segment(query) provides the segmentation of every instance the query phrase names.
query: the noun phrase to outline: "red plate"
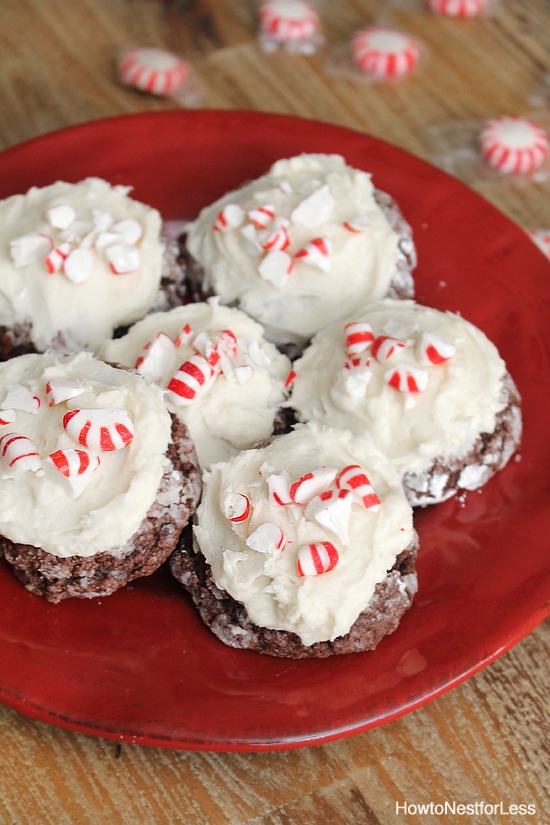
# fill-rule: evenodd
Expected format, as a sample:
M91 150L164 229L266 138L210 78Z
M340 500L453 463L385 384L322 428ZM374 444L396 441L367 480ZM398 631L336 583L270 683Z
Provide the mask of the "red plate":
M397 631L373 652L313 661L287 661L227 648L204 628L187 598L165 570L98 601L72 600L53 606L22 589L3 562L0 566L0 701L26 714L61 726L124 741L175 748L249 751L290 748L324 742L385 723L419 707L474 674L528 634L550 611L548 537L550 533L548 409L550 405L550 265L524 232L463 184L389 144L346 129L290 117L245 112L177 111L127 116L90 123L30 141L0 154L0 198L61 179L75 182L90 175L133 186L135 197L159 208L166 219L188 218L228 189L264 172L275 159L303 152L340 152L350 164L373 173L374 185L394 195L414 229L420 259L416 275L418 301L435 307L459 312L484 330L499 348L523 395L525 431L520 461L514 461L479 493L470 493L464 505L455 500L418 513L417 524L421 542L418 597Z

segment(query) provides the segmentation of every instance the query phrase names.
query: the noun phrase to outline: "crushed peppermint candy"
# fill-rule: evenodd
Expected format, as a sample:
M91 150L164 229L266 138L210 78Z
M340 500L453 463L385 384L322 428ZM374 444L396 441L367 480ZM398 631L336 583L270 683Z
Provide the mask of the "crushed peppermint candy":
M240 523L247 520L251 511L251 506L249 498L245 494L235 493L228 493L225 498L223 505L223 510L224 514L229 521L233 523Z
M264 522L257 527L248 537L246 541L247 546L256 551L276 558L282 553L285 547L287 540L285 532L277 525L271 522Z
M4 435L0 438L0 460L8 469L23 472L29 471L36 472L42 468L42 461L36 448L32 442L27 436L17 433L12 432Z
M298 573L300 577L313 576L320 575L326 573L335 568L339 560L339 556L337 548L330 541L323 541L314 543L300 547L298 551L297 564Z
M54 406L81 395L85 390L83 383L77 379L64 378L50 379L46 384L46 394L48 401L50 407Z
M311 240L301 249L297 252L294 257L309 265L317 268L324 272L329 272L331 267L332 245L329 237L319 237Z
M68 485L70 491L75 499L79 497L87 486L101 462L100 456L81 450L72 448L70 449L60 449L49 455L44 462L44 467L48 469L53 468L56 472L49 475L56 480L64 480Z
M404 393L413 393L422 392L426 390L428 383L429 376L428 372L409 364L398 364L384 374L384 378L387 384L397 390Z
M131 443L134 437L134 427L127 410L116 408L97 409L77 409L67 412L63 417L63 426L67 433L75 442L90 449L100 452L108 452L123 449Z
M6 396L0 405L0 409L13 409L17 411L21 411L32 414L36 414L41 406L40 398L33 393L28 387L20 384L13 384L8 386Z

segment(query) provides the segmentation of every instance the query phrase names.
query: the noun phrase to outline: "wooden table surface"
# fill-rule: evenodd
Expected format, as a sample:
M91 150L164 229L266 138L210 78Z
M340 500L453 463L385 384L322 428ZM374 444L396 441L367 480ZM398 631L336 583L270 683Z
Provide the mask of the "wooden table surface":
M547 620L512 650L464 684L413 713L383 727L325 745L273 753L217 753L172 751L115 743L37 722L0 707L0 825L178 823L224 825L286 825L378 823L546 823L550 821L550 624ZM118 48L129 43L169 48L194 64L202 85L205 108L244 109L299 115L366 131L430 160L426 128L451 122L531 111L534 93L550 66L550 6L547 0L501 0L491 16L465 22L424 13L419 0L323 0L323 20L329 48L343 42L359 27L384 19L419 36L426 46L426 60L417 77L392 85L360 83L329 75L324 54L305 57L262 53L257 46L253 0L193 0L178 3L153 0L2 0L0 7L0 150L58 128L116 114L175 108L172 101L143 96L116 83L112 63ZM484 194L522 227L550 227L550 182L521 188L501 186ZM416 805L424 801L503 804L501 812L451 816L397 809L397 804ZM534 805L535 814L508 814L512 804Z

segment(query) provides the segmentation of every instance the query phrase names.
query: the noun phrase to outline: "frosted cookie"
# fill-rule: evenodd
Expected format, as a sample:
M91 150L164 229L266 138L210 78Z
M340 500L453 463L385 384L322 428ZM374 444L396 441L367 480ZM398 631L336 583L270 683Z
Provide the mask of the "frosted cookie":
M315 332L373 299L389 294L394 297L410 297L413 292L411 270L417 261L410 228L390 196L374 189L370 174L348 167L343 158L336 155L301 155L274 164L266 175L225 196L203 210L189 228L186 249L200 266L199 276L203 290L216 293L223 304L236 304L263 325L268 339L279 345L293 343L302 346Z
M414 564L418 542L412 523L412 511L404 496L399 477L391 463L371 442L355 440L350 433L299 424L291 433L274 438L266 448L246 451L226 462L213 465L205 474L203 494L194 525L194 550L182 543L171 559L172 572L190 593L205 623L227 645L288 658L317 657L373 649L384 636L394 631L418 588Z
M311 345L293 367L295 376L289 401L300 421L314 421L333 427L350 429L357 438L367 435L390 457L403 480L407 496L413 506L443 501L459 491L477 489L505 465L518 446L521 434L520 399L515 386L496 348L481 331L459 316L421 306L411 301L386 300L375 303L345 323L334 324L316 336Z
M136 368L145 378L158 384L165 392L164 396L168 409L186 423L194 441L201 465L226 459L240 450L251 447L272 435L282 405L286 397L285 384L290 368L290 360L264 339L262 327L238 309L220 306L216 298L206 302L186 305L165 313L153 313L134 325L124 337L105 342L100 353L105 360Z
M0 360L29 351L41 352L51 347L63 352L92 350L116 328L130 324L142 317L153 307L164 308L170 304L181 276L175 243L169 244L163 234L162 220L158 211L129 197L130 187L112 186L101 179L90 178L77 184L59 182L43 188L33 188L24 195L16 195L0 202Z
M200 490L200 475L195 451L185 425L168 414L160 390L135 374L100 362L89 353L67 356L28 354L0 363L0 552L13 567L16 575L27 588L53 602L69 597L93 597L108 595L132 579L153 573L171 553L197 502Z

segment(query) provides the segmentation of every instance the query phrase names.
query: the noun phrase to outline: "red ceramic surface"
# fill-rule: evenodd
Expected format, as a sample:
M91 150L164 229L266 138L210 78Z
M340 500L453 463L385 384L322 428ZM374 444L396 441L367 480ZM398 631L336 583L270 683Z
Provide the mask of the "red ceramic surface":
M419 255L416 277L418 301L458 312L483 329L500 349L523 396L525 433L520 456L481 491L418 513L417 524L421 542L418 596L396 633L383 641L375 652L314 661L286 661L227 648L204 628L183 592L164 570L105 599L49 604L25 591L0 562L0 701L30 716L65 727L126 741L174 748L249 751L298 747L328 741L385 723L411 711L468 678L524 637L550 612L549 507L550 440L547 435L550 379L550 264L523 231L465 186L393 146L351 130L294 118L245 112L180 111L129 116L86 124L28 142L0 154L0 198L61 179L75 181L91 174L134 187L134 196L160 209L166 219L190 218L217 196L266 170L275 159L303 152L339 152L353 165L373 173L374 184L394 195L413 227Z

